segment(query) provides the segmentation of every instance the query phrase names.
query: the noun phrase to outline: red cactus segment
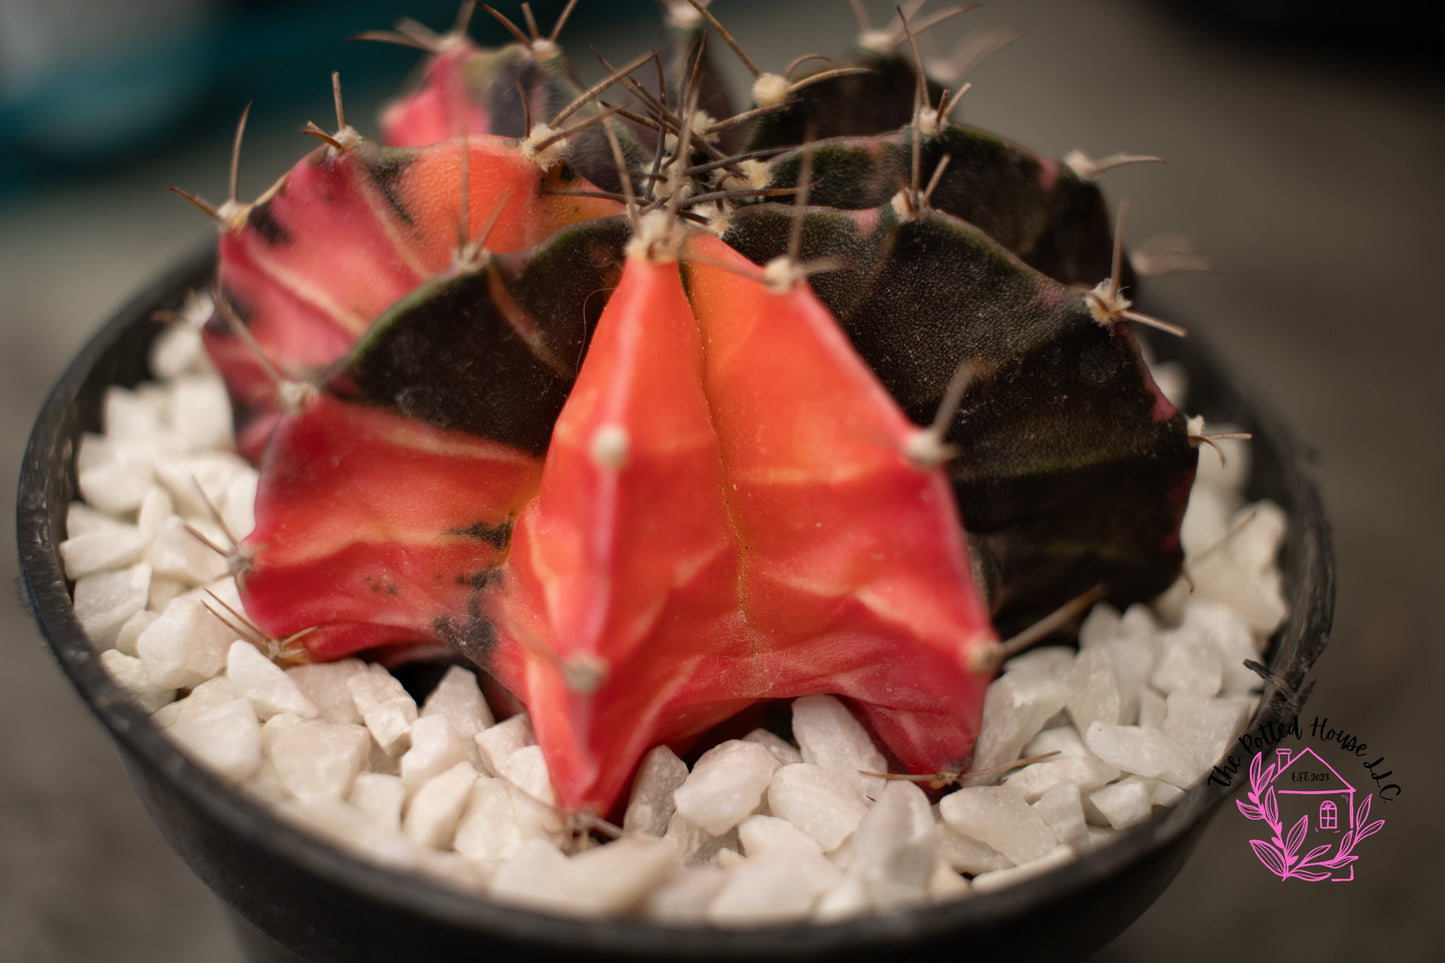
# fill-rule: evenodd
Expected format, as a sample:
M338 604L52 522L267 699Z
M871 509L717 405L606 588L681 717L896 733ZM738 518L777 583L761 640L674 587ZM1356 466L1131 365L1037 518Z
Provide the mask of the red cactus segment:
M722 469L703 391L701 342L674 263L655 264L633 258L602 316L575 387L558 421L544 471L540 496L519 519L500 595L492 599L499 639L487 666L527 704L563 806L606 811L627 784L638 760L651 745L687 737L728 717L758 696L752 687L722 666L745 638L737 603L737 541L723 506Z
M383 142L399 146L422 146L466 134L491 133L491 115L482 99L472 88L468 78L475 72L471 69L483 52L469 40L459 38L432 56L423 66L418 81L410 91L384 108L380 119Z
M512 138L473 136L417 149L387 151L413 158L398 170L391 191L394 203L423 244L423 253L434 273L448 266L455 252L464 170L468 187L469 238L475 239L490 225L485 246L495 254L532 248L568 224L623 212L622 204L604 198L555 195L549 192L561 188L584 191L592 187L564 165L543 172Z
M273 365L290 377L306 378L343 355L380 314L426 279L449 270L456 254L464 201L469 240L486 233L487 248L498 253L532 248L565 225L617 213L621 206L607 199L551 195L551 189L588 187L564 166L544 174L513 140L477 136L420 149L386 149L364 141L344 151L319 147L249 210L243 223L220 238L220 293ZM275 412L275 385L252 346L241 341L222 312L207 327L208 350L231 387L238 410L238 446L248 458L258 459Z
M431 427L380 408L346 403L326 395L314 395L298 415L281 418L268 451L255 506L256 526L244 545L251 562L240 578L248 615L275 638L315 628L303 641L313 657L324 660L396 643L443 642L448 636L438 616L466 612L470 598L505 554L511 523L538 487L539 461L515 449L459 432Z
M803 286L784 296L710 263L753 270L718 241L697 241L700 262L687 265L690 307L675 265L631 260L601 320L546 457L540 497L519 519L511 554L487 606L497 628L494 648L478 656L528 706L563 806L607 812L649 746L684 741L758 700L832 691L856 699L899 759L919 771L937 771L966 762L977 733L993 635L974 587L947 482L941 471L915 469L900 453L915 431L853 351L831 316Z
M750 628L773 649L771 695L835 692L857 701L891 751L913 771L939 771L965 764L977 734L985 688L991 675L987 651L996 642L985 605L973 582L949 483L941 470L916 468L902 454L918 428L907 420L806 284L780 295L715 264L746 272L748 262L717 240L704 238L687 270L690 296L706 339L706 387L721 444L727 495L745 547L742 590Z

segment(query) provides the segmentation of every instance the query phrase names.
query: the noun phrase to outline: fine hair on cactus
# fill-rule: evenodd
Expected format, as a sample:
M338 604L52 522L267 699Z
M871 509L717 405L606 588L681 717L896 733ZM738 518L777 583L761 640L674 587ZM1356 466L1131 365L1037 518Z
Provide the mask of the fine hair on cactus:
M384 110L380 141L346 124L337 83L337 130L307 129L322 142L253 202L204 205L220 224L219 265L205 343L233 398L239 451L260 467L253 533L227 549L248 619L290 660L464 658L526 706L564 809L604 816L615 810L645 752L662 743L684 752L708 731L764 701L825 693L844 697L902 771L923 776L968 769L987 687L1016 632L1029 640L1078 616L1083 599L1125 604L1159 594L1180 572L1179 528L1203 435L1153 383L1132 326L1172 327L1134 311L1126 293L1136 281L1094 176L1111 162L1053 161L961 121L961 97L926 74L914 38L957 12L904 11L877 29L860 10L861 44L845 63L808 53L774 74L756 66L705 3L668 0L658 46L584 88L561 47L572 3L545 33L525 3L520 26L494 10L514 40L484 49L468 37L469 4L446 35L412 24L368 36L420 48L426 57L410 87ZM733 107L715 62L735 54L753 77L749 105Z

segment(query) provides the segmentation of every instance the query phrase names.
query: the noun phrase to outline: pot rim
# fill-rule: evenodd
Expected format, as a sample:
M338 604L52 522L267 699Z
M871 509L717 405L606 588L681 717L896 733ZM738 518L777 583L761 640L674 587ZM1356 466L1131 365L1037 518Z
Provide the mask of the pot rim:
M84 386L99 378L119 384L106 360L124 336L151 338L153 330L137 335L158 308L171 307L214 272L215 253L209 248L191 256L132 298L79 352L46 398L29 439L18 488L17 530L25 600L71 683L121 748L213 822L335 886L421 917L480 934L489 932L554 950L586 948L622 953L712 956L727 953L813 954L906 938L960 934L977 927L995 928L1102 884L1130 865L1159 854L1209 818L1234 791L1205 781L1187 790L1179 800L1113 840L1037 877L997 890L935 904L858 916L830 923L794 923L734 929L672 926L629 919L589 919L548 914L459 891L421 876L398 872L352 855L283 820L264 803L244 795L183 754L112 679L76 619L57 548L65 533L52 526L52 506L75 497L74 449L80 430L95 430L99 413L75 411ZM1238 405L1278 456L1282 488L1292 495L1286 562L1300 568L1287 622L1270 642L1270 662L1292 692L1269 687L1249 727L1291 717L1306 694L1302 683L1324 647L1333 615L1334 575L1328 527L1316 487L1303 468L1300 449L1272 415L1243 400L1232 382L1220 384L1225 401ZM1199 364L1214 364L1196 345L1191 349Z

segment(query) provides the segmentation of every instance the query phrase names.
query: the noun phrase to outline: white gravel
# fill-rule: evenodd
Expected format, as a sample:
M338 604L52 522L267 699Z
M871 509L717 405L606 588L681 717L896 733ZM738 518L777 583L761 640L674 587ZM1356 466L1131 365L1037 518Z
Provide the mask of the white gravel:
M353 660L281 669L211 613L221 608L204 590L240 608L224 559L194 538L187 525L225 543L196 487L200 486L238 537L251 528L256 473L233 454L223 389L205 366L197 326L208 310L202 299L187 309L193 324L170 329L153 349L153 370L166 381L105 395L105 435L86 435L77 454L82 501L69 507L69 539L60 546L80 620L116 681L194 758L290 819L391 868L421 873L500 900L582 916L629 914L668 923L737 926L806 919L825 920L986 892L1050 870L1146 819L1208 773L1254 711L1260 682L1241 662L1257 657L1285 614L1276 559L1286 520L1276 505L1241 501L1249 450L1240 442L1223 441L1227 464L1205 450L1183 532L1188 574L1151 606L1095 607L1081 631L1080 648L1043 647L1015 658L989 689L975 765L1001 768L1022 758L1048 756L1011 771L970 776L934 805L914 782L883 780L884 756L848 708L828 695L793 702L794 745L762 730L706 750L691 770L667 748L657 748L644 760L616 842L557 811L542 756L525 714L497 722L470 671L452 668L420 707L385 669Z

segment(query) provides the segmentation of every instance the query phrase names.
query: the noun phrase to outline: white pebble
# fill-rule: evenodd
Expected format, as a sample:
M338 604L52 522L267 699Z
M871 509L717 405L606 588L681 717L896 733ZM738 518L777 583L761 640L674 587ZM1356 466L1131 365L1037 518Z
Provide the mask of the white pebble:
M141 660L116 649L101 651L99 658L101 664L116 682L137 704L145 713L153 713L174 700L176 690L155 685Z
M1088 794L1088 799L1104 816L1113 828L1121 830L1137 824L1150 816L1153 804L1149 784L1144 780L1132 776Z
M989 892L1004 888L1059 868L1074 858L1074 852L1069 846L1059 845L1037 859L1025 864L1006 869L998 870L976 876L972 881L972 890L978 892Z
M825 852L833 851L857 828L868 808L850 781L837 772L806 763L781 767L776 771L766 792L770 813L787 820L819 842Z
M392 832L380 827L366 814L344 800L332 797L317 797L304 800L288 799L278 805L281 814L339 847L388 869L405 872L422 872L425 865L423 851L399 833Z
M945 822L938 825L938 837L939 857L956 872L974 875L1008 867L1014 865L1012 860L988 844L957 831Z
M265 756L265 724L262 728L263 748L263 757L261 765L246 779L244 786L248 795L269 805L276 805L295 801L276 773L274 765Z
M323 720L338 724L361 724L362 719L349 685L350 678L368 672L366 664L357 659L347 659L334 662L306 664L292 667L285 670L288 677L303 695L319 709Z
M739 841L744 854L751 858L770 852L792 853L816 856L822 855L822 848L815 839L798 829L789 822L778 817L758 814L747 817L737 828Z
M308 721L298 716L288 713L279 713L265 720L262 725L263 752L269 759L276 740L280 733Z
M104 393L102 404L102 422L105 427L106 438L112 443L121 444L152 445L165 434L164 421L164 409L154 394L144 394L121 386L109 386Z
M770 751L781 765L789 765L804 761L801 751L795 746L774 733L766 729L759 728L754 730L743 737L743 741L761 745Z
M585 851L572 857L558 887L557 895L564 898L568 912L593 917L625 914L640 906L647 894L664 880L677 865L677 854L671 846L657 838L630 836Z
M1119 637L1121 616L1117 609L1105 602L1101 602L1094 605L1081 623L1078 636L1080 651L1108 643Z
M1166 807L1174 805L1184 794L1184 790L1159 780L1146 780L1149 786L1151 802L1155 806Z
M1095 720L1119 725L1122 713L1119 681L1116 675L1111 648L1107 645L1097 645L1080 651L1065 679L1068 690L1067 709L1075 727L1083 731Z
M174 578L158 576L152 576L147 596L147 609L161 614L174 601L184 595L194 587L188 583Z
M1146 609L1138 608L1147 620L1144 631L1122 632L1105 644L1111 656L1120 694L1119 724L1132 724L1137 721L1140 708L1140 695L1152 673L1157 655L1158 636Z
M469 753L475 750L475 735L495 724L495 720L482 694L475 673L456 665L449 667L436 687L426 699L420 711L420 717L444 716L450 723L453 730L466 745Z
M1191 573L1193 575L1196 557L1208 551L1218 551L1218 546L1229 533L1230 517L1235 508L1236 496L1210 487L1196 485L1191 490L1188 504L1181 525L1181 540L1185 553L1191 560Z
M1030 765L1008 775L1006 784L1018 790L1028 802L1036 801L1056 785L1065 782L1074 784L1086 791L1102 786L1118 778L1122 774L1120 769L1099 759L1089 752L1078 754L1060 754Z
M150 541L138 527L128 525L111 529L105 529L69 538L61 543L58 548L68 579L75 580L90 574L129 567L140 560Z
M714 835L720 835L739 823L757 808L774 774L779 768L778 760L762 745L731 739L710 749L699 758L685 782L674 793L676 811Z
M1197 638L1218 650L1222 664L1222 690L1231 693L1247 693L1256 690L1261 682L1259 676L1244 666L1245 660L1259 660L1264 638L1255 638L1249 627L1233 608L1212 600L1197 598L1188 601L1184 607L1181 624L1178 631L1182 633L1193 632Z
M1287 516L1279 506L1269 501L1260 501L1241 509L1230 518L1234 532L1227 545L1228 552L1244 572L1263 573L1272 569L1287 529Z
M417 708L413 699L396 679L380 665L371 665L366 672L359 672L348 677L347 684L364 723L376 742L387 755L397 756L409 746L411 727L418 717Z
M1157 778L1186 789L1195 780L1197 767L1188 753L1182 747L1159 731L1135 726L1112 726L1102 723L1094 723L1084 735L1085 745L1100 759L1125 771L1149 778Z
M706 911L706 922L719 926L755 926L807 918L819 898L841 879L841 872L823 856L809 858L779 852L748 859L728 872L726 880Z
M939 813L944 822L956 831L984 843L1000 852L1016 865L1022 865L1041 858L1059 843L1041 816L1032 809L1019 791L1007 785L988 787L967 787L956 791L939 801Z
M403 834L417 845L435 849L445 849L451 846L459 822L478 775L470 762L459 762L450 769L434 777L417 790L406 809L403 819Z
M567 857L552 844L542 839L529 839L524 842L496 872L491 881L488 892L494 899L539 910L567 914L570 910L568 895L558 884L566 875L569 869Z
M98 532L124 530L131 527L128 523L119 520L111 515L93 508L85 502L76 500L67 505L66 532L68 537L73 538Z
M673 794L688 778L688 770L685 763L666 745L655 747L644 756L633 783L623 822L623 829L628 832L648 834L661 837L665 834L676 809Z
M1056 679L1063 679L1073 664L1076 654L1074 648L1063 646L1041 646L1029 650L1011 658L1004 665L1004 674L1034 674Z
M642 908L643 917L654 922L675 926L696 925L704 922L706 909L721 889L726 879L726 873L716 866L683 866L675 869L662 884L649 893Z
M737 826L721 835L711 834L679 813L674 814L663 837L677 852L685 865L710 865L718 862L723 855L730 852L736 854L741 847Z
M201 519L210 518L210 508L202 497L201 491L215 504L237 478L252 470L240 457L229 451L205 451L162 455L155 459L155 475L166 488L174 499L178 512L186 518Z
M160 485L152 485L138 509L136 526L152 540L165 521L174 514L174 504L168 492Z
M244 539L252 532L255 526L254 507L259 477L255 470L247 470L236 475L226 489L221 503L219 507L222 519L231 533L238 539Z
M1285 520L1282 510L1271 502L1260 502L1242 509L1228 521L1237 528L1220 550L1204 558L1190 561L1190 571L1198 597L1218 600L1233 607L1254 633L1266 638L1281 624L1288 611L1282 596L1281 574L1273 563L1284 534Z
M875 894L867 881L851 876L845 875L818 899L811 915L813 922L834 922L871 912L892 908L886 894Z
M151 577L151 568L142 562L124 569L95 573L76 580L73 595L73 605L76 618L88 637L101 649L112 647L119 630L128 619L146 607ZM158 684L169 685L169 680L157 679Z
M1227 493L1236 493L1243 490L1248 480L1253 459L1253 453L1248 440L1220 438L1213 442L1219 449L1206 452L1201 446L1195 484ZM1237 432L1239 427L1226 422L1209 422L1208 429L1211 434Z
M793 735L797 741L803 761L842 773L864 798L875 798L882 793L885 780L879 776L872 776L863 774L887 772L887 763L868 731L840 699L829 695L809 695L794 700L792 708Z
M1138 691L1139 709L1137 724L1141 727L1158 729L1162 727L1166 718L1166 701L1163 695L1151 689L1146 685Z
M496 865L507 859L522 846L525 839L517 822L514 805L515 792L504 780L482 776L475 783L457 829L454 844L457 851L485 866L489 874L495 870Z
M1022 749L1022 757L1027 758L1054 753L1056 759L1059 755L1078 757L1093 758L1076 729L1068 724L1043 730Z
M1045 723L1065 706L1069 690L1060 679L1034 672L1009 672L989 685L985 698L982 726L974 755L974 768L979 769L996 767L1017 760L1023 746L1041 731Z
M115 640L115 648L126 655L138 656L137 647L139 636L160 616L157 612L142 610L134 614L125 621L117 632Z
M1031 804L1061 843L1074 845L1087 838L1087 824L1082 802L1081 788L1077 783L1065 781L1054 784Z
M1251 712L1251 704L1239 698L1209 698L1183 692L1175 692L1166 699L1166 714L1162 727L1163 733L1186 751L1197 766L1196 778L1203 778L1245 728Z
M203 542L187 529L187 523L173 514L162 522L146 554L146 560L158 576L174 579L190 586L200 586L224 577L228 573L227 558ZM219 547L224 547L225 538L213 525L198 521L191 526L203 534Z
M872 883L897 883L903 888L895 899L904 899L903 891L919 896L935 864L938 850L936 822L926 795L920 787L911 781L888 781L875 803L869 808L856 829L835 855L835 860L848 874Z
M114 516L125 515L134 511L141 505L155 478L154 464L150 452L143 447L93 441L97 436L86 435L82 442L81 455L77 462L77 484L82 497L90 504L101 511Z
M181 720L169 728L168 733L186 752L228 781L240 784L260 767L262 759L260 725L247 699L234 699L213 707L196 717Z
M158 685L179 688L191 687L220 674L226 663L228 650L235 639L235 632L219 620L206 606L206 595L194 593L177 598L142 633L136 641L137 652Z
M527 745L516 750L502 762L499 777L509 783L513 793L513 805L519 830L526 838L543 838L556 841L564 838L567 833L566 817L556 807L556 796L540 745Z
M446 715L420 716L411 727L410 747L400 759L400 775L409 794L415 792L430 779L460 762L470 762L471 757L467 745L456 732Z
M168 401L168 412L177 443L184 449L231 448L234 444L229 404L224 384L214 377L206 375L181 376L172 381Z
M1222 683L1222 662L1219 651L1211 645L1197 638L1194 632L1183 630L1176 630L1166 634L1161 641L1162 652L1150 678L1150 684L1156 689L1166 694L1183 691L1203 696L1212 696L1218 692Z
M202 364L204 356L199 329L195 326L187 324L172 324L165 327L152 344L150 352L150 370L156 378L167 379L196 368ZM224 409L229 413L230 408L228 403Z
M241 698L223 675L208 680L195 687L183 698L162 707L153 714L152 720L159 728L166 729L179 722L195 718L217 706Z
M311 720L320 716L320 709L305 697L285 671L265 656L253 644L237 639L228 650L226 674L233 688L240 694L251 700L259 718L264 721L279 713L287 713Z
M494 776L501 774L505 761L518 749L536 744L536 739L527 714L521 713L494 725L476 734L475 741L483 771Z
M362 770L369 750L368 734L362 727L353 725L342 726L320 721L306 721L280 731L272 742L270 756L283 783L297 798L308 799L317 797L344 798L350 793L355 779Z
M966 896L971 888L969 881L941 858L936 861L928 882L927 889L928 896L936 902L942 902Z

